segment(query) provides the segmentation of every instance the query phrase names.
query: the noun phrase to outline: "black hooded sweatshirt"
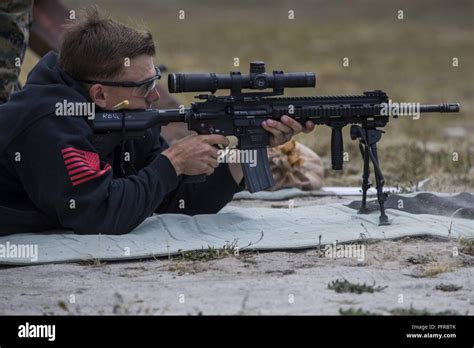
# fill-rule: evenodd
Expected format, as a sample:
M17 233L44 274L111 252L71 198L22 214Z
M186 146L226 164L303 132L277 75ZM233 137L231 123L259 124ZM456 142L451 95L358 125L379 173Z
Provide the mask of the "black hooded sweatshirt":
M205 183L195 184L182 183L168 158L160 153L169 146L161 136L159 128L149 129L143 139L126 141L124 150L129 153L130 164L135 168L136 174L124 175L120 167L121 148L117 147L113 152L106 156L100 153L92 131L85 117L67 117L55 115L56 103L71 102L91 102L86 92L79 84L58 68L58 55L51 52L42 58L30 73L23 90L13 94L10 101L0 106L0 235L24 232L37 232L54 229L70 229L79 234L126 234L154 213L178 213L190 215L217 212L230 201L235 193L243 189L232 177L227 164L221 164Z

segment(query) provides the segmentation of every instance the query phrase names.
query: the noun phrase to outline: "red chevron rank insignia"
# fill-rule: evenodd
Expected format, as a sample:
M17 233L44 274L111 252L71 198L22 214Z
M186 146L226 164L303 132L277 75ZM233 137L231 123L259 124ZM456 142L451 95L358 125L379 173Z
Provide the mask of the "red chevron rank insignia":
M98 154L96 153L80 150L72 147L68 147L61 150L62 155L70 178L73 186L75 186L101 176L110 170L111 166L107 163L103 169L100 168L100 160Z

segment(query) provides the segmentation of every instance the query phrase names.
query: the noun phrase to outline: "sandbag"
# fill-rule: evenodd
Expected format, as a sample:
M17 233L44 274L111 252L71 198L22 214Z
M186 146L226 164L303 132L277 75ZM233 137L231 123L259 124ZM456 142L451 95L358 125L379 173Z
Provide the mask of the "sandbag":
M268 150L270 165L275 182L275 185L268 190L273 191L285 188L298 188L302 190L319 190L323 185L323 175L324 171L322 161L318 155L306 146L294 140L291 140L284 144Z

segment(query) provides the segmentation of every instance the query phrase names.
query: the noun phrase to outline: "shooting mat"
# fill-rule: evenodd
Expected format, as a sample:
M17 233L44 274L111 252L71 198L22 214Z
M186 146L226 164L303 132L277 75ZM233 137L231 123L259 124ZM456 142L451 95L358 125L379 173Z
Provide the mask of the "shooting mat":
M75 235L62 230L49 234L19 234L0 237L0 245L18 245L33 244L38 246L38 260L34 262L27 258L0 257L0 264L9 265L26 265L52 263L73 262L96 259L107 261L140 259L177 254L183 251L197 250L210 247L221 248L227 244L235 243L242 251L246 249L263 250L282 250L312 248L327 244L368 240L395 239L407 236L430 236L438 238L474 238L474 194L464 193L455 195L422 193L424 194L392 195L386 205L398 209L400 199L404 201L403 210L388 209L387 214L391 222L391 226L378 226L378 212L374 204L370 203L368 207L374 211L368 215L357 215L357 202L346 205L340 203L287 209L226 207L218 214L200 215L192 217L176 214L156 215L147 219L131 233L124 235ZM287 199L293 195L277 193Z

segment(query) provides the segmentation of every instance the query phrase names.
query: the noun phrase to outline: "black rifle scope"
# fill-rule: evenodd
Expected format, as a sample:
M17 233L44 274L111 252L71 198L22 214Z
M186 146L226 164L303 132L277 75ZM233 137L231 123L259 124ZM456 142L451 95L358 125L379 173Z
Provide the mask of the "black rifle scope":
M170 74L168 78L168 87L170 93L192 92L209 92L214 93L220 89L229 89L235 92L240 92L242 88L248 89L263 90L269 88L273 88L275 92L283 92L284 87L315 87L316 81L316 75L312 72L303 72L285 73L282 71L274 71L270 74L265 72L265 63L261 61L255 61L250 63L250 70L249 74L242 74L239 72L230 72L230 74L202 73L182 73Z

